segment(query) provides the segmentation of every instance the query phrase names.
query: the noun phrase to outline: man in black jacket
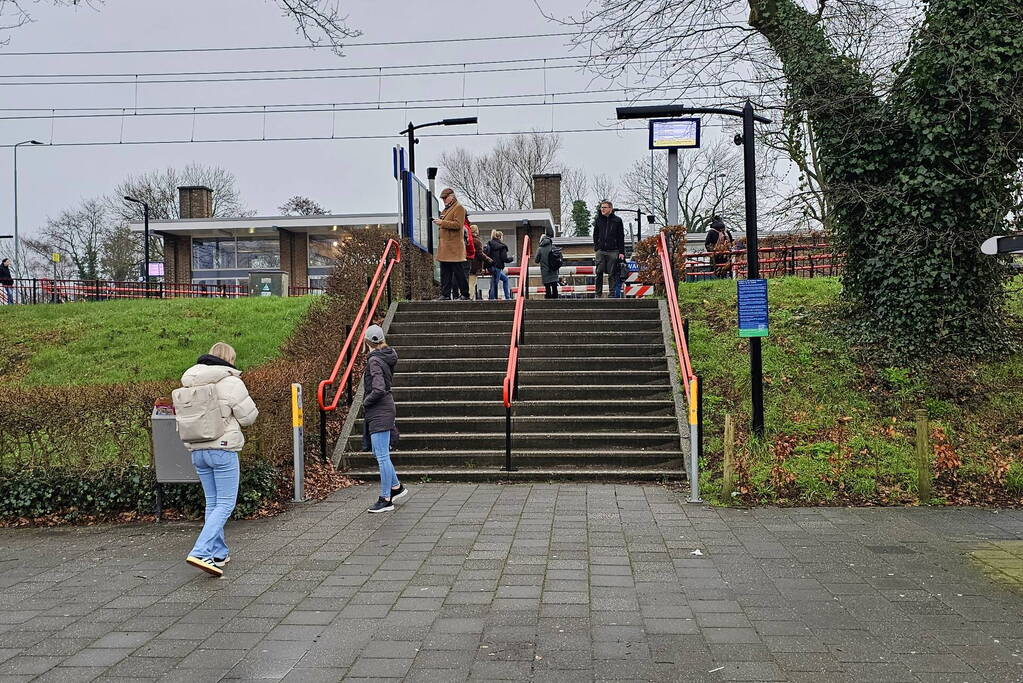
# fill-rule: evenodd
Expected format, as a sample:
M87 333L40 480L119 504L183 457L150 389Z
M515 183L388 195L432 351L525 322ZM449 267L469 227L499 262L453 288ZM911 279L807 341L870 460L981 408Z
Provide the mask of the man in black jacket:
M600 213L594 221L593 242L595 254L595 297L600 298L603 294L603 275L607 272L609 289L614 289L614 275L616 263L620 256L624 256L625 247L624 228L622 220L614 212L612 203L608 200L603 200L599 208Z

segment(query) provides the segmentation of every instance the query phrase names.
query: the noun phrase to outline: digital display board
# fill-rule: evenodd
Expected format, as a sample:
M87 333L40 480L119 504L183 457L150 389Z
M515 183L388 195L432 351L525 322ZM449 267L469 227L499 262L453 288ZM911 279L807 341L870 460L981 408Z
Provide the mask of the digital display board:
M410 240L425 251L431 251L432 244L430 238L433 218L437 217L436 204L428 187L412 173L406 171L406 207L407 233Z
M695 118L683 118L679 119L650 119L649 124L649 146L651 150L660 149L699 148L701 131L700 120Z

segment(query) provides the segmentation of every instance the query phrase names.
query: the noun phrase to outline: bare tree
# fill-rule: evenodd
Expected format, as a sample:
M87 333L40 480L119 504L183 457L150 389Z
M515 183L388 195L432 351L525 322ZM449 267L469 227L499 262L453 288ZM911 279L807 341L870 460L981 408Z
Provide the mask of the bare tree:
M540 132L533 133L499 140L491 153L476 155L462 148L441 154L440 164L443 170L442 183L453 188L468 206L477 210L514 210L532 208L533 175L560 171L564 178L565 172L557 160L561 144L559 136Z
M340 12L341 0L273 0L281 8L283 16L291 18L296 23L296 31L308 42L313 45L329 45L335 54L342 55L343 40L359 36L363 33L347 25L348 16ZM0 0L0 32L7 32L34 20L26 7L28 0ZM98 7L103 4L103 0L48 0L48 4L59 7L85 6ZM0 42L5 45L9 38ZM36 4L42 0L31 0Z
M562 177L561 190L561 210L562 222L561 231L563 235L571 236L576 233L575 226L572 219L573 206L576 201L585 201L588 205L588 179L586 173L577 169L566 168L561 173Z
M141 266L144 259L142 247L142 236L137 233L133 233L126 223L121 222L112 226L107 227L102 236L100 262L103 276L108 279L116 281L122 281L135 280L142 275Z
M679 221L691 232L704 232L716 214L728 222L740 222L744 209L743 176L742 157L730 143L722 140L697 150L687 150L679 155L678 189ZM635 162L623 178L626 201L637 206L650 206L651 176L649 160L640 159ZM653 181L656 203L652 209L659 223L667 226L667 158L663 153L654 156Z
M292 215L302 216L317 215L329 215L330 209L325 209L312 199L297 195L292 197L277 209L285 216Z
M22 246L26 255L25 277L34 278L43 278L72 279L76 274L76 266L70 258L63 258L58 262L53 262L51 258L53 253L60 253L59 248L44 236L40 239L26 238L22 239Z
M41 241L51 246L53 251L71 259L75 266L77 277L81 279L98 279L101 275L101 255L104 238L110 229L113 217L104 202L99 199L89 199L83 201L78 207L65 210L56 217L47 219L47 225L42 231Z
M162 171L152 171L135 176L130 176L116 187L106 201L107 207L111 212L126 221L142 220L142 206L124 201L123 196L131 196L150 204L150 220L166 220L180 218L180 204L177 189L182 186L204 186L212 189L212 216L217 217L231 217L251 215L243 206L234 174L220 167L191 164L182 169L168 168Z
M592 206L597 207L599 203L605 200L611 201L613 205L619 198L619 191L620 183L614 180L609 176L605 174L598 174L593 176L590 182L590 190L593 197ZM593 215L599 215L596 211Z

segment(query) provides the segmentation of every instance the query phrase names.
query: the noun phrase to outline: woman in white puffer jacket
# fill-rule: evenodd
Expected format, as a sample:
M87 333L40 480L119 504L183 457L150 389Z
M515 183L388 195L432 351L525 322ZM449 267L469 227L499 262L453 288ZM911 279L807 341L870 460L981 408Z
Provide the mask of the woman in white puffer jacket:
M190 368L183 375L181 381L184 387L215 385L225 426L224 434L215 441L184 443L192 454L192 461L202 484L206 500L205 523L186 561L190 564L216 576L223 576L223 567L230 559L224 536L224 527L235 506L239 487L240 470L238 454L245 442L241 428L253 424L258 416L258 411L240 377L241 373L234 365L236 358L235 350L226 343L218 342Z

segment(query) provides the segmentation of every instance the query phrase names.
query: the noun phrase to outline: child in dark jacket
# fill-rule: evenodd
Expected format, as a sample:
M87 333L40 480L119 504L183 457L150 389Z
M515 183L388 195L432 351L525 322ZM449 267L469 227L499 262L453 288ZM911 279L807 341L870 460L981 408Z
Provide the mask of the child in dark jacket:
M391 391L393 371L398 359L397 353L385 343L383 329L375 324L366 328L365 339L368 356L364 372L364 383L363 448L372 450L378 462L380 473L380 495L378 501L367 510L371 513L394 511L393 501L406 495L408 491L399 481L390 458L390 449L397 436L396 419L396 408Z
M623 294L623 283L627 280L629 273L628 263L625 258L624 254L620 254L615 263L615 266L611 274L612 278L611 298L622 298Z
M505 266L514 260L508 256L508 246L502 242L504 232L493 230L490 239L485 248L485 252L492 261L490 267L491 281L489 295L489 300L496 300L498 292L498 281L502 281L505 300L511 299L509 278L504 271Z

